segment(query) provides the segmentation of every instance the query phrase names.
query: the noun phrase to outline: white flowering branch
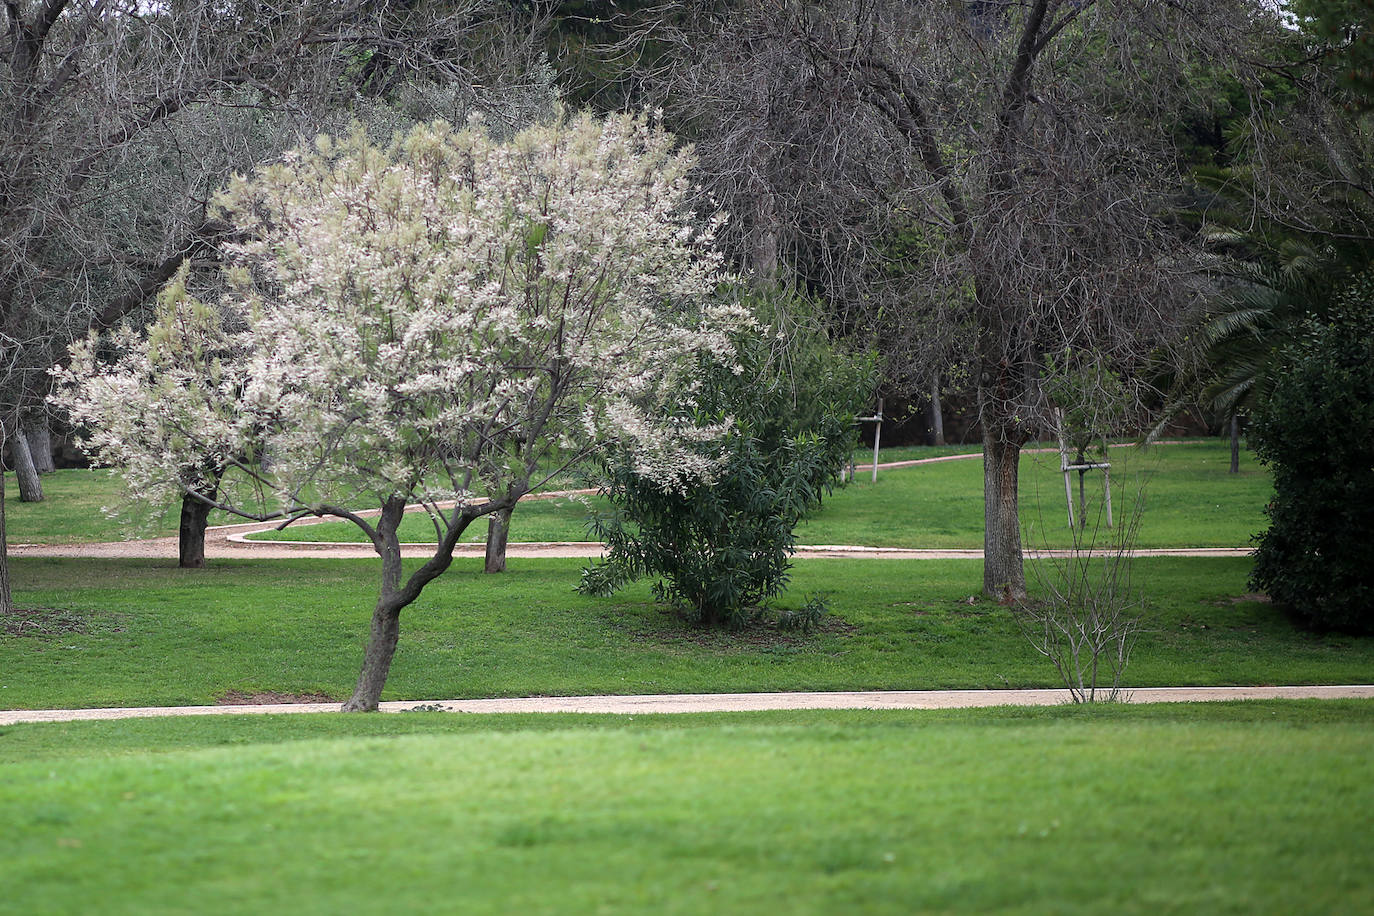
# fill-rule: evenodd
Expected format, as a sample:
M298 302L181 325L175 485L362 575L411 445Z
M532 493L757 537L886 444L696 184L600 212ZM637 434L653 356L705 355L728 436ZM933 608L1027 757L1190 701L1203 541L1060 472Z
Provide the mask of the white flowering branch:
M496 142L477 120L459 130L442 123L420 127L380 150L359 131L343 139L327 138L247 177L236 178L218 201L219 215L239 233L226 252L226 291L212 307L190 296L180 278L163 291L158 318L145 336L123 329L110 341L88 340L74 348L56 399L87 432L82 446L98 461L122 468L131 493L149 499L190 492L223 510L258 520L332 514L365 531L383 560L383 580L363 669L348 708L375 709L395 645L400 610L448 566L461 533L475 518L513 506L554 451L564 466L611 438L631 448L643 474L670 489L713 472L726 422L703 427L693 422L692 376L702 357L732 363L731 333L749 321L743 309L711 298L723 277L714 239L720 218L700 219L688 208L690 156L646 117L582 115ZM407 503L420 503L434 524L439 545L431 558L403 582L396 530ZM237 485L198 490L196 467L235 472ZM368 503L383 510L374 525L356 512ZM664 401L680 391L687 399L666 411Z

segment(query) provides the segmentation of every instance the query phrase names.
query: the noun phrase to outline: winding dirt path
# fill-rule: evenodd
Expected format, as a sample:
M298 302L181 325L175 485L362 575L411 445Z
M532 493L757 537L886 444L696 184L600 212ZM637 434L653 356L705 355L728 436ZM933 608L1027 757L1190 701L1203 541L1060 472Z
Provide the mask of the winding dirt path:
M278 523L253 522L208 528L206 540L206 559L376 559L377 553L366 543L302 541L250 541L246 536L276 528ZM179 555L176 536L149 539L65 545L9 544L9 555L24 557L174 559ZM850 558L917 560L982 559L982 549L939 549L874 547L851 545L800 545L795 552L797 558L845 559ZM603 554L600 542L510 542L506 554L513 558L595 558ZM1134 550L1132 557L1234 557L1250 555L1249 548L1169 548ZM982 459L980 453L970 453L879 463L880 471L955 461ZM525 501L594 494L586 489L545 492L526 496ZM454 557L483 557L485 550L482 543L463 543L455 548ZM403 557L423 559L432 555L433 548L423 544L402 545ZM1071 552L1062 550L1026 551L1027 557L1064 556ZM294 527L334 521L334 518L297 520ZM1055 453L1058 449L1024 449L1023 454ZM377 515L378 509L359 513L365 516Z

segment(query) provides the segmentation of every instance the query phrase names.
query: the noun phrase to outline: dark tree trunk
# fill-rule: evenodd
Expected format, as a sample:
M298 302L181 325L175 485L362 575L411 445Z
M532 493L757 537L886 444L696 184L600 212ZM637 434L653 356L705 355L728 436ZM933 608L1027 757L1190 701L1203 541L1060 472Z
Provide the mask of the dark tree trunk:
M930 422L932 440L931 444L935 446L942 446L946 444L943 419L942 405L940 391L939 377L937 375L931 385Z
M404 515L406 502L402 497L385 501L372 541L382 560L382 583L372 618L369 640L353 695L342 707L342 711L373 711L377 709L399 638L399 619L401 611L418 597L425 586L444 572L451 564L453 551L459 539L470 523L482 513L464 511L452 517L433 556L403 582L401 551L397 532ZM524 491L512 490L500 502L484 507L489 511L501 511L511 506Z
M985 428L983 453L984 463L985 538L984 547L984 590L986 594L1005 600L1022 598L1026 595L1021 537L1018 513L1019 441L1013 437L998 436L995 429Z
M505 572L510 519L513 511L512 507L497 511L489 515L485 554L485 573Z
M0 614L8 614L13 612L13 605L8 566L6 516L5 501L6 481L3 462L0 462ZM4 438L3 425L0 425L0 454L3 454Z
M1239 469L1240 440L1238 416L1233 413L1230 418L1229 428L1230 436L1231 455L1229 473L1238 475Z
M379 707L380 699L399 638L399 616L404 605L395 594L384 589L374 607L368 643L366 647L362 666L352 697L341 707L344 712L375 712Z
M179 567L189 569L202 569L206 566L205 551L205 540L207 524L211 506L198 498L185 494L182 499L179 529Z
M10 446L15 468L21 502L29 503L42 501L44 497L41 480L33 460L27 440L21 431L10 439Z
M50 429L45 419L29 427L25 433L36 470L40 475L53 473L56 469L52 453L52 443Z
M377 548L382 560L382 584L372 617L369 638L359 676L352 696L342 707L342 711L376 711L398 641L400 612L412 599L405 597L401 587L402 565L400 545L397 530L404 514L405 499L391 499L385 503L377 526L378 540Z

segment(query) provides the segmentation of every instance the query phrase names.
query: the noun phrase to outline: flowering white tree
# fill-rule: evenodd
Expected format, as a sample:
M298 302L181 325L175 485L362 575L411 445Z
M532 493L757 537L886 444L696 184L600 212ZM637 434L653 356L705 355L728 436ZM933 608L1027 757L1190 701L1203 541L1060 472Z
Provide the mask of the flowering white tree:
M190 493L210 505L250 518L340 517L364 530L382 560L381 585L359 679L345 710L375 710L398 640L400 611L449 566L458 538L475 518L508 508L548 475L611 437L633 448L643 471L670 488L712 471L721 427L693 422L692 368L704 354L728 364L734 359L729 334L749 318L737 307L713 301L722 263L713 243L717 221L695 219L688 205L690 156L645 117L583 115L498 142L477 121L460 130L441 123L417 128L381 150L360 133L318 143L231 185L218 204L240 239L227 248L224 296L211 308L174 283L164 294L158 321L147 335L124 334L116 361L102 363L94 340L75 348L57 399L88 432L84 447L100 462L121 466L135 495ZM397 530L408 503L423 507L439 536L433 555L409 576L403 574ZM210 488L187 468L223 468L225 483ZM666 392L687 393L666 423L661 419ZM375 520L358 513L367 504L381 509ZM276 504L264 508L252 494L269 494Z

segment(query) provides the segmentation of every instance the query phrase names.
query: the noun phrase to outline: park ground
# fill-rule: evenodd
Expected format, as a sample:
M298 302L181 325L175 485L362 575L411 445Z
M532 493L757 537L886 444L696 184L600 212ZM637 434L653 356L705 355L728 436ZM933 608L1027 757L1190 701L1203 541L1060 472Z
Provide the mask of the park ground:
M363 912L1085 912L1289 913L1374 912L1374 850L1363 840L1372 803L1366 765L1374 746L1374 700L1300 701L939 711L805 711L657 716L404 714L239 716L0 726L0 842L8 879L0 913ZM387 699L416 701L455 697L812 690L1055 687L1055 672L1027 645L1008 609L978 597L978 560L799 560L787 604L825 592L833 612L817 634L802 635L763 625L740 635L698 633L652 602L647 583L602 600L573 592L581 560L513 560L507 575L485 577L469 559L434 584L407 614ZM0 638L0 709L230 703L255 698L340 699L352 685L376 579L375 560L225 560L202 572L178 570L166 559L16 557L16 595L26 610ZM1126 676L1127 686L1374 683L1374 640L1302 632L1246 585L1246 557L1138 559L1135 566L1150 619ZM977 527L976 460L895 471L836 493L802 533L803 542L966 546ZM1185 447L1154 461L1142 540L1174 545L1243 547L1260 524L1268 479L1252 464L1228 478L1223 448L1214 443ZM15 541L61 543L113 539L119 527L58 497L12 516ZM566 508L526 518L531 534L567 523ZM1026 485L1051 487L1055 474L1031 466ZM1047 520L1063 510L1062 500L1031 504ZM85 477L88 504L111 495Z

